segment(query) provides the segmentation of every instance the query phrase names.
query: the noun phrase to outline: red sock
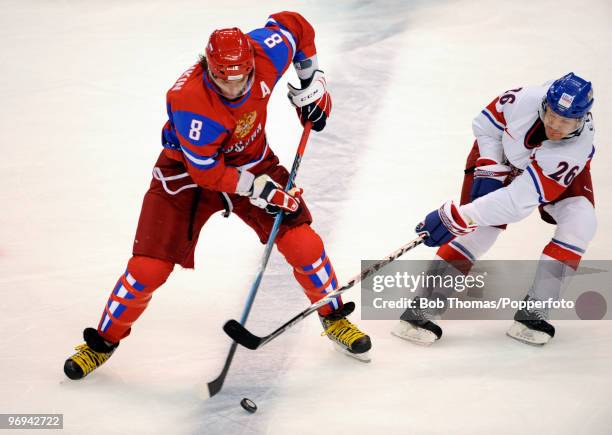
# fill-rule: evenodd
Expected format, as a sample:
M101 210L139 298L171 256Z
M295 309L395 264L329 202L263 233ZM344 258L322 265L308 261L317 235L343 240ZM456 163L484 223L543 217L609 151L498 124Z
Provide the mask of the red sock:
M584 250L578 247L553 238L546 246L543 251L543 255L559 261L576 270L577 270Z
M286 231L276 242L279 250L293 268L295 278L303 288L306 295L313 303L323 298L326 294L338 287L337 279L331 263L325 252L322 240L319 236L309 225L304 224ZM342 307L343 304L340 295L318 310L320 315L325 316Z
M463 251L464 247L454 242L451 242L441 246L437 251L436 255L450 264L466 276L469 273L473 265L473 263L469 256Z
M174 265L170 262L142 256L135 256L130 259L125 273L120 277L109 298L98 327L98 331L104 340L114 343L118 342L129 335L132 325L139 317L146 308L154 290L161 286L172 272Z

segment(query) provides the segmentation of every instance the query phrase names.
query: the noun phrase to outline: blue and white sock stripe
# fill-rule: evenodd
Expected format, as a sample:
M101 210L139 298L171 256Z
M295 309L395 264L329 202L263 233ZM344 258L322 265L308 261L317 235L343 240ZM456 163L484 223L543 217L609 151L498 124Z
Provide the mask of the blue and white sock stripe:
M338 300L340 296L339 296L332 298L332 300L327 304L334 311L339 309L339 304Z
M140 283L127 271L126 270L125 275L124 275L128 284L138 291L143 291L146 287L145 285Z
M307 273L311 281L316 288L322 288L321 293L325 294L330 292L337 288L337 281L335 277L332 277L333 271L331 264L324 250L321 257L316 261L310 265L302 267L302 270ZM329 304L331 308L335 310L339 308L338 298L334 298ZM322 287L328 282L330 283L326 287ZM311 271L318 269L315 273Z
M336 289L337 287L337 281L335 277L334 276L328 286L321 291L322 294L326 294ZM333 310L337 310L339 307L339 301L338 303L339 296L334 298L328 304Z
M316 272L317 273L312 273L308 275L311 281L314 285L315 287L319 288L323 286L328 280L329 276L324 268L323 268Z
M332 273L332 269L330 261L327 261L324 266L324 268L328 276L331 276Z
M307 272L315 269L319 267L326 258L326 254L324 250L323 251L321 257L315 261L315 262L310 265L304 266L302 267L302 271Z
M331 266L329 261L326 257L318 260L310 266L310 272L308 275L312 283L318 288L323 286L330 280L331 274ZM325 263L324 267L319 267L324 261ZM312 271L319 268L316 272Z
M122 299L134 299L135 297L123 284L122 280L120 279L114 289L113 294ZM117 319L126 310L126 306L114 300L109 300L108 307L109 312ZM127 270L124 276L130 286L139 292L144 290L146 286L138 282ZM112 323L112 321L109 315L105 314L101 329L104 333Z
M554 238L552 238L552 242L579 255L581 256L585 254L585 250L577 246L566 243Z
M496 128L502 131L504 131L505 126L498 122L488 109L484 108L481 112Z
M328 293L334 290L338 287L336 277L335 279L335 275L331 280L329 284L320 292L322 293Z

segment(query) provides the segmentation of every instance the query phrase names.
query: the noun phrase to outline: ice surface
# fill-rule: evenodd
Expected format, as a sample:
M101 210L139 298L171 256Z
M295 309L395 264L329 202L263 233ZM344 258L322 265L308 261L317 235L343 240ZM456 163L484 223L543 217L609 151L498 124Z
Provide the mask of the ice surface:
M263 248L239 219L215 217L204 228L193 271L177 270L156 296L130 336L104 368L79 383L65 379L61 364L79 341L82 328L97 323L106 298L129 257L139 209L159 148L159 132L165 117L165 91L195 59L213 28L237 25L247 30L261 25L269 13L289 8L302 12L316 27L320 62L328 77L335 107L327 130L312 136L298 177L341 282L358 272L361 259L381 258L413 237L413 225L429 210L459 193L463 164L472 141L470 120L496 93L519 85L544 82L572 70L594 82L597 153L592 164L600 229L585 258L608 260L612 217L610 173L611 99L612 6L604 0L581 3L566 1L348 1L247 2L175 1L2 1L0 19L2 130L0 241L0 413L64 413L66 434L280 434L295 433L374 434L609 434L612 421L609 411L612 387L612 335L609 322L563 322L550 346L540 349L521 345L503 336L508 322L443 322L445 338L430 348L417 347L389 335L393 321L358 321L373 338L372 364L362 364L333 351L314 316L259 351L239 350L222 393L209 401L199 401L193 386L217 376L230 344L220 329L225 319L238 317ZM284 261L274 253L248 324L255 332L268 333L307 304ZM506 231L486 258L537 258L553 230L534 215ZM284 94L286 78L278 84L269 109L268 137L283 162L290 164L301 130ZM238 405L243 396L256 401L260 411L250 416ZM432 250L419 247L409 258L431 258ZM357 289L347 295L359 301Z

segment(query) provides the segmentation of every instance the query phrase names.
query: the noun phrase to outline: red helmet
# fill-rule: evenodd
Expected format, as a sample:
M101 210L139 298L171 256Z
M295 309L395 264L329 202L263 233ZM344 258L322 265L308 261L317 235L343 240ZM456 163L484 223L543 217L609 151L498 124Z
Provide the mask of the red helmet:
M247 76L254 70L254 51L249 41L240 29L236 28L215 30L211 35L208 43L206 47L206 56L210 72L216 77L226 80L241 80L246 74Z

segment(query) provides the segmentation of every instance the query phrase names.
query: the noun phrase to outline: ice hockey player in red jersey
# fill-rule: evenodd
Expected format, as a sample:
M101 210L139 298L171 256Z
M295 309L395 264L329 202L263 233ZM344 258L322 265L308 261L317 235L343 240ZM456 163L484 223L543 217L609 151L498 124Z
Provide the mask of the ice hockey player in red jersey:
M559 301L560 292L578 265L596 231L593 189L590 172L590 163L595 151L593 143L594 132L592 116L593 92L591 83L571 73L555 81L544 85L509 90L493 100L472 122L476 140L467 160L460 207L451 201L427 215L424 221L417 226L417 233L427 236L423 243L429 246L439 246L434 266L453 273L467 274L475 261L488 251L507 224L523 220L538 206L543 221L556 225L553 237L543 250L533 283L526 296L524 305L534 307L519 310L514 317L515 321L507 333L510 337L531 344L544 345L555 335L555 329L549 322L549 308L545 301ZM414 309L423 304L419 303L404 312L394 334L406 339L422 343L431 343L441 337L442 330L426 310ZM415 298L449 297L439 290L420 289Z
M132 326L146 308L155 290L166 281L176 264L186 268L194 268L194 253L200 230L212 214L219 212L234 213L256 232L262 243L266 242L271 230L275 214L281 211L287 213L275 241L278 249L293 268L294 276L312 302L317 301L338 285L335 273L320 236L311 228L312 217L297 188L288 193L283 190L289 174L272 151L266 139L267 106L272 90L292 63L302 84L300 88L289 86L289 96L302 123L311 122L313 130L320 131L325 127L332 105L324 74L318 67L313 27L296 12L280 12L269 17L265 26L245 34L238 27L213 31L198 63L183 73L167 93L168 120L162 130L162 151L155 165L150 187L144 198L133 247L133 255L111 293L97 328L86 328L83 334L85 341L65 363L64 370L69 379L80 379L108 360L122 340L130 334ZM345 318L354 310L354 302L345 303L338 297L318 311L325 335L347 354L366 361L371 339Z

